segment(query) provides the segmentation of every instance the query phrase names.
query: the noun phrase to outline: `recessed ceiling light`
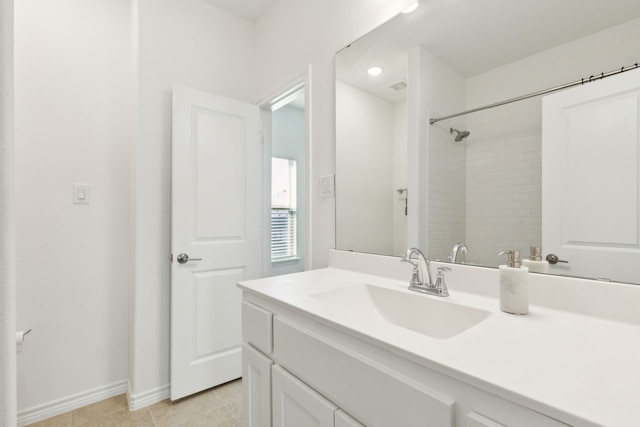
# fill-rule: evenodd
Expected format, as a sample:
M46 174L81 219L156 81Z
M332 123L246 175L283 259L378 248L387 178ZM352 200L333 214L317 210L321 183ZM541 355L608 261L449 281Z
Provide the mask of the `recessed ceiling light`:
M402 11L401 13L406 14L413 12L418 8L419 4L419 2L417 1Z
M369 68L368 67L367 73L371 76L377 76L381 74L382 74L383 70L381 67L377 66L373 66Z

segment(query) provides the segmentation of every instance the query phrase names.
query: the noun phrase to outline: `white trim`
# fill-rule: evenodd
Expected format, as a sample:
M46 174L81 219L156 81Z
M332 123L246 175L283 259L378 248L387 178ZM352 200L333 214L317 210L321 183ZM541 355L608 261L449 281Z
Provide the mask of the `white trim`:
M96 388L47 403L39 405L23 410L18 413L18 426L23 426L77 409L93 403L95 403L111 397L123 394L127 391L127 380L122 380L107 385Z
M312 156L313 146L312 134L313 136L312 107L313 103L312 94L312 66L309 64L304 75L305 105L305 153L306 157L305 166L305 193L305 235L304 270L308 270L312 269L313 251L313 238L312 234L313 214L313 206L312 202L313 198L313 160Z
M0 0L0 342L2 342L0 350L0 424L6 427L15 427L17 406L17 362L15 334L16 330L16 248L15 225L16 221L15 204L15 180L14 176L15 164L15 131L14 108L15 101L14 90L14 0Z
M280 85L275 89L258 98L258 102L254 103L262 109L272 111L271 106L285 97L305 86L309 85L311 65L310 65L296 74L296 76L285 83Z
M129 383L127 391L127 397L130 411L134 411L169 398L170 396L170 384L168 384L140 393L136 395L132 394L131 384Z
M286 257L288 258L284 258L276 259L271 261L272 266L296 264L300 262L302 258L298 257Z

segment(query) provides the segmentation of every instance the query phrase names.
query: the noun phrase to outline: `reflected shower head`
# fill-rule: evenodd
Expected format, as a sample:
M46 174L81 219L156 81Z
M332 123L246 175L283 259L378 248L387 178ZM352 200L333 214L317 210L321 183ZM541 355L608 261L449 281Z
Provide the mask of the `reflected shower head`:
M470 132L468 131L460 131L456 129L452 128L450 128L450 134L456 132L457 134L454 141L459 142L466 138L470 135Z

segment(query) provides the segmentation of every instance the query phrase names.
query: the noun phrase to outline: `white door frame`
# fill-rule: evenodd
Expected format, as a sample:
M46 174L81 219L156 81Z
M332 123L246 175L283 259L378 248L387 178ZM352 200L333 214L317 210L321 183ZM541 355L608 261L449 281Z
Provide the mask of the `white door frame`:
M288 83L264 97L257 103L260 108L261 113L264 161L263 170L263 276L269 276L271 271L271 241L270 237L271 219L268 214L271 210L271 168L272 140L271 136L272 128L271 117L274 110L291 95L304 88L305 104L305 200L304 255L304 271L312 268L312 167L312 134L311 111L312 96L311 85L311 65L307 66L306 70Z

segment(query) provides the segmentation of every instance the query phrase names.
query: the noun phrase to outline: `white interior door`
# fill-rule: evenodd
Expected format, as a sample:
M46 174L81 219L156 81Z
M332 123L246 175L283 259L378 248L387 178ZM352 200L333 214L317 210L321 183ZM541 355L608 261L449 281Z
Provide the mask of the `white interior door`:
M171 331L171 400L177 399L231 380L241 376L241 291L235 286L238 281L260 277L262 260L260 239L262 191L262 146L259 140L259 114L258 107L212 94L176 86L173 91L172 208Z
M543 101L543 117L542 248L545 254L552 253L569 262L549 266L551 273L565 272L578 276L636 282L640 277L639 203L640 197L639 150L640 88L640 70L635 70L546 97Z

